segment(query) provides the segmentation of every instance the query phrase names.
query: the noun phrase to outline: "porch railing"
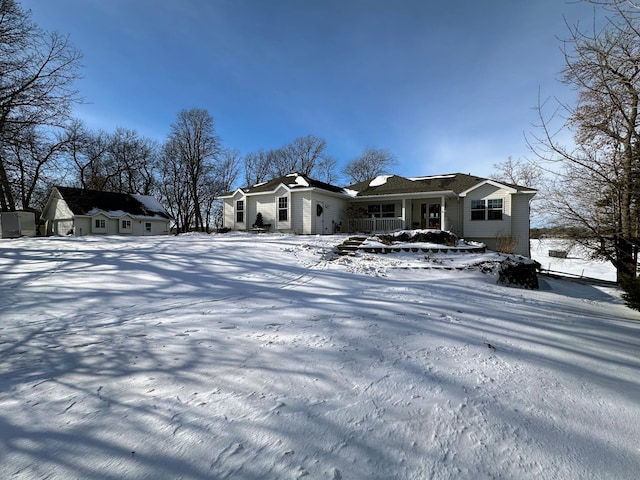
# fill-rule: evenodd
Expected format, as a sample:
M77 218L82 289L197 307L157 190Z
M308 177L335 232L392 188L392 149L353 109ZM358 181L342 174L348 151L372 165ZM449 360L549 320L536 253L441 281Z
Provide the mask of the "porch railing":
M364 232L385 232L397 230L404 228L404 223L403 219L398 217L390 218L363 218L353 219L349 222L351 231L355 232L359 231Z

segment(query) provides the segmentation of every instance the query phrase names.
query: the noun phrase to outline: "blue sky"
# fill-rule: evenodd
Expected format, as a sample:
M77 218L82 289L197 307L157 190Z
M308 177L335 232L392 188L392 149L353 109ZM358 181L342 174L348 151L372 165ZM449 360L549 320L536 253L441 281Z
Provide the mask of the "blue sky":
M538 94L571 100L573 93L557 81L563 61L558 38L567 36L566 22L591 21L593 8L583 3L560 0L394 0L19 0L40 27L69 35L71 43L83 53L83 79L76 85L87 102L74 111L90 128L111 131L118 127L132 128L144 136L163 141L180 110L197 107L210 111L224 146L245 153L278 147L308 133L326 139L329 153L343 165L368 147L388 148L399 161L393 173L408 176L463 172L487 176L495 163L529 156L524 135L535 129Z

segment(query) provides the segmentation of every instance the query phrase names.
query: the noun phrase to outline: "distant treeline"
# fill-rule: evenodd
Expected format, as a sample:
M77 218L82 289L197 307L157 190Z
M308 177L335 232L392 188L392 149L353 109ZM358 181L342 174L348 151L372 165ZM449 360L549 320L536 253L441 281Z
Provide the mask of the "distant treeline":
M546 237L576 239L584 239L595 236L588 230L589 229L576 227L544 227L540 228L532 228L530 231L530 238L534 239L538 239Z

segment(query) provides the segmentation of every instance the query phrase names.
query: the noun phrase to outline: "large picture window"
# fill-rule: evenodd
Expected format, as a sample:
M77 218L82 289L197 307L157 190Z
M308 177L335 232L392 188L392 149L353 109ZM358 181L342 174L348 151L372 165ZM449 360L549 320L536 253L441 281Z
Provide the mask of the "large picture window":
M279 197L278 200L278 220L283 222L288 220L288 198L286 197Z
M239 199L236 203L236 222L239 223L244 223L244 201Z

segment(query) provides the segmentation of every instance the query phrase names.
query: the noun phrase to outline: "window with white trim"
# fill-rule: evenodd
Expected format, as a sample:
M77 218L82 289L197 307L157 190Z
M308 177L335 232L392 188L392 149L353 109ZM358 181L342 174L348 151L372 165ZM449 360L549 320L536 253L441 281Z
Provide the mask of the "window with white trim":
M288 197L284 196L285 197L279 197L278 200L278 220L283 222L288 220Z
M503 216L503 199L487 199L487 220L502 220Z
M243 200L239 200L237 201L236 202L236 222L239 223L244 223L244 202Z
M106 224L105 219L95 219L95 224L94 224L96 229L102 229L106 228Z
M503 220L503 199L494 199L480 200L471 200L471 220Z
M485 220L485 200L471 200L471 220Z
M121 224L121 228L124 229L131 229L131 221L129 220L122 220Z

